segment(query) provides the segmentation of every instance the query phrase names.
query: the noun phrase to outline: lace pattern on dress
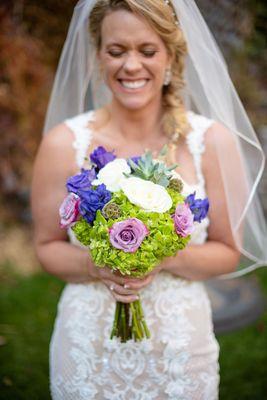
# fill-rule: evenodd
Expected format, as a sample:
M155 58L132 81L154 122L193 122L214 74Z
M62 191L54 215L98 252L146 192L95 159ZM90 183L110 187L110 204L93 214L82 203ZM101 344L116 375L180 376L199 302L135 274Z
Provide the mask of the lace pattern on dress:
M54 400L88 400L93 399L104 400L160 400L164 399L177 400L216 400L218 388L218 345L212 333L212 327L209 302L202 283L176 279L168 273L162 273L154 279L151 285L140 292L147 321L152 333L152 338L139 343L132 340L125 343L109 339L115 305L109 292L101 283L68 285L64 290L59 309L60 320L58 320L51 346L51 389ZM207 386L207 376L209 376L209 381Z
M193 156L196 172L199 184L203 185L205 188L205 182L204 177L202 171L201 160L202 162L202 157L201 157L205 150L204 136L205 132L209 129L214 122L213 120L207 118L200 115L195 114L192 112L188 112L187 115L188 115L189 123L191 124L192 130L186 137L187 143L189 150Z
M88 147L89 147L92 136L92 132L87 125L94 120L94 111L89 111L89 112L82 114L70 119L65 120L64 123L70 128L74 135L75 139L73 142L73 147L76 151L75 150L76 158L76 163L79 168L83 166L87 152Z

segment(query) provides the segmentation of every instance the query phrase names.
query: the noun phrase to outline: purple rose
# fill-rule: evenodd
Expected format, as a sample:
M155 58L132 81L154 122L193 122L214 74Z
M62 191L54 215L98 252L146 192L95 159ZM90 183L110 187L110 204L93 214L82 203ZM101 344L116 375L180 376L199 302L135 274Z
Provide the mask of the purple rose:
M91 188L91 182L95 179L96 175L95 169L92 169L88 170L82 169L80 174L75 175L68 178L66 185L68 191L77 194L80 189L87 190Z
M79 207L80 214L91 224L94 220L96 215L97 210L102 210L105 204L111 200L111 193L107 190L105 185L101 184L94 189L84 190L78 190L78 194L81 200Z
M131 218L126 220L114 223L112 227L110 228L109 233L109 238L112 245L116 248L128 253L133 253L137 251L145 237L149 234L149 231L144 223L140 220L136 218Z
M195 199L196 192L194 192L194 193L188 196L185 200L186 203L188 203L191 211L194 215L194 221L196 221L200 223L207 215L209 208L209 202L208 198L202 199L204 200L199 199Z
M80 199L77 195L73 193L69 193L65 198L62 203L59 209L59 213L61 220L60 219L60 224L61 228L67 228L71 226L77 219L79 215L79 207Z
M175 229L177 234L183 236L181 237L186 237L191 234L194 230L194 216L191 211L188 204L178 204L175 211L174 217L174 221Z
M114 152L110 152L106 151L104 147L100 146L99 146L90 154L90 158L91 162L95 164L99 170L103 168L106 164L114 160L117 157L112 153Z

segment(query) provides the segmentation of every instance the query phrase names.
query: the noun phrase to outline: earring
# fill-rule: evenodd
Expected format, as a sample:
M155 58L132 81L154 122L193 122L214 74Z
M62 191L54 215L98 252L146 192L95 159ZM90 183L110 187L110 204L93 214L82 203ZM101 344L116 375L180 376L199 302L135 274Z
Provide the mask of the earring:
M170 84L172 77L172 72L170 67L169 67L167 68L166 68L165 72L164 83L163 81L164 86L168 86Z
M175 143L177 142L180 136L180 133L177 131L176 130L172 136L171 141Z

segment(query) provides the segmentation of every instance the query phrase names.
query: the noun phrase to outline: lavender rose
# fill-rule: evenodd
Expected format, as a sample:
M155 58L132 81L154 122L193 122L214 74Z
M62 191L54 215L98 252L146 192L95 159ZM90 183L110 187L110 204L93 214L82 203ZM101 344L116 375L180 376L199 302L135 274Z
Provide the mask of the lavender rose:
M186 198L185 202L189 204L190 209L194 216L194 221L196 221L200 223L207 215L209 208L209 202L208 198L202 199L204 200L199 199L195 199L196 192L193 193Z
M116 248L128 253L133 253L137 251L145 237L149 234L149 231L144 223L140 220L136 218L131 218L126 220L114 223L112 227L110 228L109 233L109 238L112 245Z
M106 164L114 160L117 157L112 153L114 152L110 152L106 151L104 147L100 146L99 146L90 154L90 158L91 162L95 164L99 170L103 168Z
M91 188L91 184L94 179L95 179L96 175L95 169L92 169L88 170L82 169L81 173L70 177L67 181L66 186L68 191L77 194L80 189L84 190L88 190Z
M60 224L61 228L67 228L71 226L77 219L79 215L79 209L80 199L77 195L73 193L69 193L65 198L62 203L59 209L59 213L61 220L60 219Z
M174 221L175 229L177 234L183 236L181 237L186 237L191 234L194 230L194 216L191 211L188 204L178 204L175 211L174 217Z

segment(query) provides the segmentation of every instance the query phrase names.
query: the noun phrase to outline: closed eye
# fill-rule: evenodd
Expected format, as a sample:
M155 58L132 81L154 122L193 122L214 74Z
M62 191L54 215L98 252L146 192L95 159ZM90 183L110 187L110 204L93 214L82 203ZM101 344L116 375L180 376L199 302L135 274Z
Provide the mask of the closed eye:
M113 57L117 58L121 56L123 53L124 52L118 51L109 51L108 54Z
M146 50L142 51L142 53L144 56L150 58L148 57L153 57L156 53L156 51L152 50Z
M156 53L156 51L154 50L142 50L141 53L142 54L146 57L149 58L153 57ZM108 54L113 57L117 58L121 57L124 53L123 51L109 51Z

